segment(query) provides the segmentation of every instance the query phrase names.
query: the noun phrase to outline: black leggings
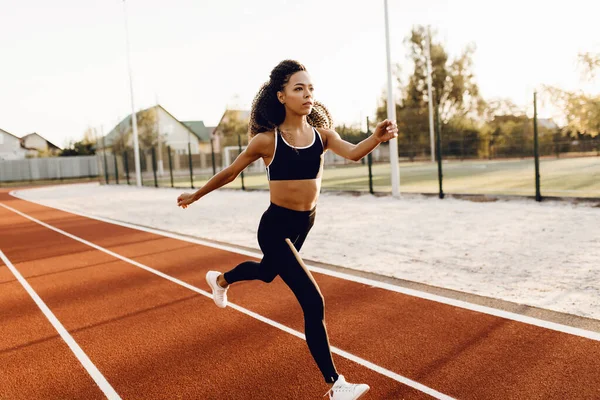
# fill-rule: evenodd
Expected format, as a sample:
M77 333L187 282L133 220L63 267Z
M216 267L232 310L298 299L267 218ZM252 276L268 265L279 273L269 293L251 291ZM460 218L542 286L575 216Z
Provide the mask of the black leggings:
M258 242L264 255L260 263L252 261L243 262L230 271L224 274L225 281L230 284L240 281L251 280L260 280L269 284L278 274L292 291L301 305L304 315L306 341L310 351L327 383L334 383L338 377L332 358L324 318L324 299L313 277L302 261L298 253L314 223L316 209L309 211L297 211L285 208L272 203L262 216L258 231Z

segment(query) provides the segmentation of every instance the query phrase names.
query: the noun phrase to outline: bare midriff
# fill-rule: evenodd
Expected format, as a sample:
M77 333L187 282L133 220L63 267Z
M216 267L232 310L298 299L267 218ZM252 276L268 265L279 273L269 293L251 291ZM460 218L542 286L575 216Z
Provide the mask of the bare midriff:
M321 159L321 165L319 173L315 179L291 180L279 180L269 181L270 201L279 206L298 211L308 211L313 209L317 203L320 192L323 166L323 162ZM267 153L263 158L265 165L269 165L272 161L275 149L274 146L274 133L269 136L273 142L269 145ZM307 141L310 139L306 137L307 142L299 144L302 146L307 146L311 143ZM311 136L310 141L314 140Z
M278 180L269 182L270 192L270 201L279 206L298 211L308 211L313 209L317 203L321 185L321 178L319 173L319 177L315 179L299 180Z

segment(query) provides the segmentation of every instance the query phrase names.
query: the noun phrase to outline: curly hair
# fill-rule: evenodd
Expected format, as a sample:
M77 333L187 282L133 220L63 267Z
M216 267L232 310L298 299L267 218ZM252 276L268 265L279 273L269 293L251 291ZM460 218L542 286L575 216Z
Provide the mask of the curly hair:
M284 86L288 83L291 76L295 73L301 71L306 71L305 66L294 60L284 60L277 65L271 72L269 81L263 84L256 95L252 103L249 125L249 136L252 138L259 133L272 130L279 125L285 120L285 106L278 101L277 94L278 91L283 91ZM307 122L312 126L320 128L329 128L333 127L333 120L329 111L322 103L315 101L311 112L307 117Z

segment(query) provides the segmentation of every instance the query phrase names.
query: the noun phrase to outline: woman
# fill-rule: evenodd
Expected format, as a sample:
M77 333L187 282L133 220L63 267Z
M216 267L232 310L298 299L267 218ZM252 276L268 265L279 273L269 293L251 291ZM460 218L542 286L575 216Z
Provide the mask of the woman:
M264 159L269 185L271 204L262 216L258 230L258 241L264 256L260 263L247 261L224 273L209 271L206 276L207 283L211 287L215 304L223 309L227 304L227 292L229 285L240 281L257 279L268 283L279 275L292 291L301 305L304 314L306 342L316 363L330 387L330 399L341 400L356 400L370 389L368 385L347 383L342 375L338 374L333 362L324 320L324 301L318 286L298 254L314 222L317 202L320 191L324 151L329 150L347 159L358 161L372 151L380 144L397 136L396 122L386 120L379 123L371 136L356 145L343 140L333 129L332 119L326 107L314 101L312 81L304 66L296 61L285 60L275 67L270 74L270 80L261 87L253 102L250 118L249 129L250 140L248 145L232 164L214 176L201 188L194 193L184 193L177 198L178 206L185 208L209 193L231 182L249 165L260 158Z

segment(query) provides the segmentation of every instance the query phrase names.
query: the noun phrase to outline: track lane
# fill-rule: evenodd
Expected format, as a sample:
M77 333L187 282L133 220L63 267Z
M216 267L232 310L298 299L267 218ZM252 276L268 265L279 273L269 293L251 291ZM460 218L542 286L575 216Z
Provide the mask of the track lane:
M326 389L303 341L231 309L218 310L210 300L120 260L105 260L105 254L79 243L62 242L61 235L16 215L21 221L8 221L20 225L23 233L0 234L0 243L15 265L49 306L123 398L188 398L277 399L320 398ZM374 398L430 398L418 392L342 358L336 357L336 362L353 378L366 380L377 387L372 392ZM53 243L51 251L45 250L41 261L22 243L31 241ZM130 249L151 258L156 250L147 240L142 240ZM97 261L95 266L85 267L78 257L64 259L65 253L86 254Z
M105 396L33 300L6 265L0 259L0 399L51 399L55 398L72 399L104 399ZM6 224L12 221L14 215L2 208L0 212L0 236L6 233ZM0 251L3 241L0 238Z
M527 398L540 396L544 398L593 398L598 396L595 373L600 369L598 362L598 342L525 324L396 293L315 273L326 300L328 327L332 344L451 395L461 398ZM92 221L61 212L49 213L45 207L26 203L18 205L33 216L53 225L197 286L204 287L203 274L208 269L220 264L225 269L249 257L198 245L188 246L179 241L96 221ZM231 292L232 301L302 332L302 318L294 298L280 281L267 285L257 282L248 282L236 285ZM147 255L148 250L136 245L135 240L141 243L151 243L156 253ZM120 239L136 237L125 245Z

